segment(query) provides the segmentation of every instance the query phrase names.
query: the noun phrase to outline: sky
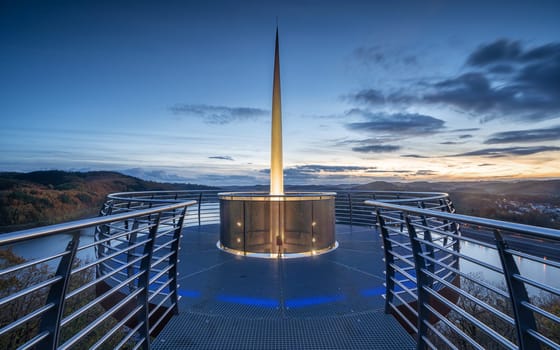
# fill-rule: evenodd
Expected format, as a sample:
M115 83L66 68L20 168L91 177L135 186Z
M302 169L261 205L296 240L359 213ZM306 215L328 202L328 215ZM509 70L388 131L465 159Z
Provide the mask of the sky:
M112 170L150 180L225 186L268 184L271 106L275 29L279 27L285 178L286 184L316 184L365 183L373 181L437 181L559 178L560 167L560 1L445 1L441 0L391 1L61 1L0 1L0 171L68 170L73 171Z

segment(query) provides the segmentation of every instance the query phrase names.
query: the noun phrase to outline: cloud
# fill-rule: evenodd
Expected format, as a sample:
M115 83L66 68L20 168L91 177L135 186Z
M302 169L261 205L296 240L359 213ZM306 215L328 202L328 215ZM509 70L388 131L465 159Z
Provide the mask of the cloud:
M365 139L348 139L338 140L334 142L335 147L354 146L361 146L375 144L382 144L386 142L393 142L401 140L403 136L397 135L382 135L374 137Z
M451 133L452 132L469 132L478 131L481 129L479 128L466 128L462 129L456 129L448 131Z
M222 160L234 161L234 159L230 156L210 156L207 158L211 159Z
M466 71L458 76L450 76L437 80L429 78L417 80L405 90L387 91L371 88L367 88L345 96L346 99L358 104L366 104L376 108L381 105L406 106L424 104L438 104L471 115L483 122L495 119L505 119L529 122L560 118L560 43L554 42L530 48L525 47L519 40L500 39L490 43L480 45L466 59ZM367 56L373 61L381 49L376 47L369 50L363 48L357 51L364 60ZM415 93L411 86L421 87Z
M448 141L444 141L446 142L441 142L438 144L445 145L451 145L464 144L464 142Z
M500 39L490 44L481 45L468 57L467 62L469 65L482 66L498 62L518 60L522 53L521 45L519 41L510 41L506 39Z
M483 121L500 118L529 121L539 121L558 117L560 110L560 83L552 77L560 78L560 63L556 66L530 66L525 68L514 78L501 85L493 84L484 73L467 73L458 77L438 82L433 85L433 91L423 96L423 101L429 103L437 103L452 106L470 114L476 115Z
M373 170L368 170L365 172L370 173L412 173L412 171L410 170L381 170L371 169Z
M444 121L430 116L420 114L398 113L393 114L379 113L374 113L360 109L353 109L346 114L350 116L357 115L367 120L360 122L347 123L346 126L349 130L379 134L388 133L397 136L415 136L430 135L442 131L445 123Z
M416 158L420 159L431 158L428 156L426 156L414 154L407 154L403 155L400 155L400 157L407 158Z
M416 56L412 55L408 55L403 58L403 63L407 64L408 65L416 65L418 62L418 60Z
M355 103L377 107L384 104L403 105L408 105L419 101L417 96L410 95L401 91L397 91L390 93L384 93L379 90L371 88L367 88L350 94L344 95L342 99Z
M520 147L498 148L488 148L469 152L453 155L450 157L477 156L485 156L495 158L509 156L507 155L515 156L519 156L530 155L545 152L560 151L560 147L552 146L533 146L531 147Z
M514 131L501 132L492 134L484 143L487 144L515 143L524 142L559 141L560 139L560 125L551 128L541 129L520 130Z
M504 64L499 64L489 68L489 72L491 73L498 74L509 74L514 72L515 70L513 66Z
M438 173L437 171L429 170L419 170L413 175L420 176L426 176L437 175Z
M150 181L163 182L181 183L185 183L191 180L187 178L176 174L169 173L164 170L147 170L140 168L132 168L119 171L123 174L139 178Z
M459 135L460 140L461 139L466 139L471 138L474 136L470 134L462 134L464 135Z
M492 43L479 46L467 59L467 65L483 70L468 72L459 76L446 79L431 84L431 91L423 96L423 101L430 103L439 103L455 107L465 112L479 116L482 121L499 118L529 121L538 121L560 117L560 43L551 43L526 50L519 41L501 39ZM495 73L500 73L499 77L494 77Z
M514 41L503 38L499 39L492 43L480 45L467 59L467 64L474 66L485 66L494 64L515 63L524 63L534 61L545 60L556 57L560 51L560 43L551 43L536 47L529 50L524 50L520 41Z
M339 165L329 165L309 164L301 165L290 167L284 169L284 173L287 175L295 175L304 174L306 175L324 173L344 173L349 172L368 171L377 168L373 167L353 166ZM270 173L270 169L262 169L260 172L268 174Z
M209 174L205 175L198 176L199 181L205 183L210 183L219 186L233 185L248 184L248 185L257 183L262 182L257 177L248 175L244 175L228 174L224 175L218 174Z
M477 165L480 167L493 166L496 164L488 163L485 163Z
M374 89L365 89L353 94L347 95L345 98L358 103L373 105L377 105L385 103L385 98L382 92L378 90Z
M284 169L285 181L293 183L310 183L340 181L355 181L355 179L361 178L362 179L365 174L376 170L376 167L337 165L305 164L307 165L301 165L289 167ZM263 169L259 172L266 174L270 173L270 169Z
M263 109L248 107L236 107L216 106L200 104L176 104L168 109L174 114L179 115L187 115L201 118L206 122L210 124L227 124L236 121L254 120L267 115L271 112Z
M491 111L495 109L502 109L500 105L507 105L514 97L514 91L499 91L492 89L490 83L484 74L478 73L467 73L458 77L445 80L433 84L434 92L424 96L423 100L430 103L441 103L458 107L462 110L479 114Z
M380 46L362 46L355 49L352 54L357 61L367 66L381 66L385 68L398 64L406 66L414 66L418 64L418 59L416 55L408 54L404 54L402 50L397 48L384 47Z
M351 149L355 152L364 153L380 153L393 152L397 151L401 149L401 147L396 145L366 145L364 146L360 146L354 147Z
M375 63L379 64L384 62L386 58L384 53L381 47L377 46L373 46L369 47L360 47L356 48L353 52L354 57L359 61L365 64Z
M360 153L379 153L394 152L400 150L402 146L384 143L398 141L411 137L429 135L440 132L444 129L444 121L430 116L418 114L400 113L389 114L383 113L374 113L367 110L355 108L349 111L345 115L346 117L353 116L359 116L366 121L347 123L344 125L350 130L369 133L379 135L375 137L362 140L349 140L339 141L337 145L352 145L352 151Z
M415 171L404 169L393 169L395 170L379 169L377 167L359 166L335 165L306 164L284 168L285 182L293 184L300 184L339 183L343 182L352 183L361 183L371 181L374 179L383 179L387 180L404 179L404 176L413 176ZM259 172L266 174L270 173L270 169L263 169Z

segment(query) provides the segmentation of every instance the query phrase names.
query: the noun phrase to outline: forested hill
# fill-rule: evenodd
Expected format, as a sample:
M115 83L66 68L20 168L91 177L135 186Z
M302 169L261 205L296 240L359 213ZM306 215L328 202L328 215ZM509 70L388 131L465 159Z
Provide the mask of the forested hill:
M115 192L130 191L161 190L186 190L213 189L207 186L188 184L158 183L144 180L114 172L75 172L53 171L38 171L28 173L0 172L0 232L6 232L82 218L96 216L107 194Z
M560 180L530 180L508 181L446 182L422 182L400 183L374 182L353 188L359 190L370 190L444 192L449 193L458 213L496 219L526 224L560 229Z

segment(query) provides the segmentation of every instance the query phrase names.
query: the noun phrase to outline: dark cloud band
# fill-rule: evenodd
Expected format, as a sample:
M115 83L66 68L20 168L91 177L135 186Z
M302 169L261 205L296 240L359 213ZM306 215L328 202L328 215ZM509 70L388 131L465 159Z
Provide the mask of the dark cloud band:
M253 120L268 115L269 111L263 109L248 107L235 107L217 106L198 104L177 104L169 108L171 112L177 115L184 115L202 118L206 122L212 124L227 124L236 121Z
M518 143L532 142L551 141L556 141L560 140L560 125L555 127L543 129L522 130L502 132L492 134L484 143L487 144Z
M351 130L376 134L391 133L401 136L412 136L427 135L439 132L444 129L444 121L430 116L419 114L397 113L393 114L375 113L359 109L354 109L347 113L349 115L358 115L366 120L362 122L347 123L346 127Z
M479 156L483 156L495 158L509 156L522 156L535 154L545 152L560 151L560 147L552 146L535 146L531 147L520 147L498 148L488 148L464 153L453 155L451 156L454 157Z

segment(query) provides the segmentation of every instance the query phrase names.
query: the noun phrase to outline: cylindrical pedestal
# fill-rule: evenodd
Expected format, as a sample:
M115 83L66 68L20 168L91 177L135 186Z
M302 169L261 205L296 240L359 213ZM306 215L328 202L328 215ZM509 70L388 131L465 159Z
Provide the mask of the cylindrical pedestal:
M294 257L320 254L336 248L335 228L334 200L336 193L290 193L280 196L256 193L220 193L220 240L217 245L222 249L237 254L265 257Z

